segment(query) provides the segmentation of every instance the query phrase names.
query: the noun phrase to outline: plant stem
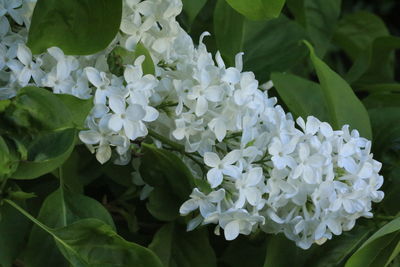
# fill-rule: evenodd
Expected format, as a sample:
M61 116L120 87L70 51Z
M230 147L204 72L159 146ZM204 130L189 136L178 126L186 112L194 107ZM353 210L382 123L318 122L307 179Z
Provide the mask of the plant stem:
M184 155L191 159L193 161L200 166L203 171L204 171L204 165L201 161L194 157L196 156L201 157L200 155L196 154L189 153L185 151L185 147L184 146L172 141L157 133L150 129L148 129L149 135L154 138L160 141L164 144L169 146L172 150L179 152Z

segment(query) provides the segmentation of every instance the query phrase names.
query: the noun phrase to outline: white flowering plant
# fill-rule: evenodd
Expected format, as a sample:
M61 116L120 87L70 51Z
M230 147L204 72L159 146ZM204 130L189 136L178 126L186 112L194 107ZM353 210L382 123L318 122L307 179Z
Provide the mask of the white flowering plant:
M400 47L400 37L389 34L388 25L377 15L335 0L47 0L0 0L0 266L179 266L268 266L396 266L400 264L399 176L400 172L400 94L394 51ZM399 5L388 0L387 12Z

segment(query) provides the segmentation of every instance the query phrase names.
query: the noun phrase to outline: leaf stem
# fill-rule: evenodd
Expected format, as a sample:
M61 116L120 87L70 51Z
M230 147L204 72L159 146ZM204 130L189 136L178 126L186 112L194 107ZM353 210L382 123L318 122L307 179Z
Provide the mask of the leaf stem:
M53 238L64 246L71 250L76 254L77 254L65 241L61 239L55 234L51 228L45 225L39 221L21 207L17 204L11 200L7 199L4 200L4 201L16 209L26 217L43 230L52 236Z
M148 132L150 136L160 141L164 144L168 145L172 150L179 152L182 154L183 154L189 158L201 167L201 168L204 172L204 164L198 159L194 157L196 156L201 157L199 154L189 153L185 151L185 147L161 135L150 129L148 129Z
M45 225L43 224L31 215L17 204L13 201L8 199L4 199L4 201L16 209L26 217L38 226L48 233L53 236L55 236L51 229Z

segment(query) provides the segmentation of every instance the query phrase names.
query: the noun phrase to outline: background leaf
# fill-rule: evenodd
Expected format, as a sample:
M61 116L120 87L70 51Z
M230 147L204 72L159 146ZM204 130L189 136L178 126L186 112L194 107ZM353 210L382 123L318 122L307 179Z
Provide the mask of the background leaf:
M4 267L11 267L13 262L20 253L25 244L25 237L28 232L30 224L28 220L19 212L9 205L4 204L0 206L0 265Z
M398 254L400 251L397 246L400 241L400 237L399 233L400 227L400 218L398 218L388 223L380 229L367 240L350 258L346 263L346 267L367 266L387 266L396 254L393 257L392 253Z
M274 18L278 17L285 3L285 0L252 0L251 4L246 0L226 0L234 9L248 18L254 20L260 20Z
M173 223L170 223L165 225L156 233L152 242L148 247L158 255L165 267L180 266L186 266L201 267L205 266L210 267L217 266L216 261L216 257L212 248L209 243L207 230L204 228L188 232L184 228Z
M127 266L150 267L161 267L162 265L159 259L149 250L134 243L128 242L122 238L108 225L97 219L84 219L76 222L66 227L54 230L54 234L63 241L56 243L63 254L73 266Z
M47 197L42 206L37 219L44 224L52 228L60 228L71 224L81 219L90 218L94 218L99 219L110 226L111 229L115 229L114 223L108 212L96 201L88 197L82 195L71 193L59 189ZM25 262L31 266L43 266L43 264L54 266L68 266L63 256L59 253L53 238L37 226L32 229L27 247L26 254L24 258Z
M143 144L143 150L144 154L140 168L140 173L144 181L156 189L151 193L147 207L152 215L159 220L171 221L179 217L179 208L182 203L187 200L195 185L193 176L190 171L182 161L173 153L162 149L158 149L152 145Z
M314 45L317 55L322 58L325 54L331 44L331 39L333 36L340 13L341 9L341 0L304 0L304 16L306 23L305 25L310 39Z
M243 42L244 34L244 25L245 21L244 17L228 5L225 0L218 0L214 12L214 29L216 41L218 48L227 64L234 67L234 59L236 54L242 51Z
M306 118L309 116L314 116L323 121L328 121L329 118L326 107L326 103L324 97L321 86L317 83L313 82L291 74L279 73L274 73L270 76L279 95L292 113L296 119L298 117Z
M107 47L117 34L121 22L122 10L122 0L70 0L66 1L50 0L38 0L32 18L28 40L28 45L34 54L39 54L43 52L48 48L56 46L62 49L66 54L73 55L86 55L93 54Z
M347 83L347 82L331 69L321 60L316 55L311 45L306 42L307 46L309 47L311 60L317 73L327 104L330 121L329 121L334 129L338 129L348 123L353 129L357 129L364 138L371 139L372 137L372 133L369 116L364 106L354 93L352 89Z

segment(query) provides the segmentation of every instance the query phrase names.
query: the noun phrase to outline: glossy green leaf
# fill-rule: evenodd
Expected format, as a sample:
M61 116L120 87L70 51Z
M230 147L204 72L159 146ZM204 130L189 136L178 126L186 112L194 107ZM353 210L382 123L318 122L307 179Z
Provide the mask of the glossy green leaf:
M109 45L116 35L120 27L122 12L122 0L70 0L66 1L50 0L38 0L33 15L28 38L28 45L34 54L39 54L43 52L48 48L55 46L60 47L66 54L77 55L87 55L96 53L104 49Z
M82 128L84 127L84 123L92 108L94 104L92 99L80 99L74 96L65 94L55 94L56 97L60 99L70 112L72 121L77 128Z
M148 207L153 216L161 220L170 221L179 217L179 208L182 203L187 200L195 185L193 176L190 171L182 161L174 153L161 149L157 149L154 145L142 144L144 154L140 168L140 174L144 181L155 188L150 197Z
M384 226L380 229L367 240L350 258L346 263L346 267L369 266L386 266L393 258L393 252L397 252L397 254L400 252L396 245L400 242L400 237L399 233L400 227L400 218L397 218Z
M296 119L298 117L306 118L309 116L314 116L318 118L322 121L326 121L329 119L326 107L326 103L323 94L321 86L319 84L302 78L291 74L279 73L273 73L271 76L274 86L278 92L279 95L292 113Z
M225 0L218 0L214 12L214 31L218 49L228 65L234 66L234 59L236 54L242 51L243 40L244 30L244 25L245 21L244 17L227 4Z
M19 166L15 173L13 173L12 178L17 179L34 179L52 171L62 165L68 158L72 152L75 146L76 130L74 129L68 129L52 132L44 133L36 137L37 139L30 143L28 147L28 160L20 162Z
M310 51L310 57L316 71L327 105L328 112L330 120L329 121L334 129L340 129L343 125L348 124L350 125L352 129L357 129L363 137L370 139L372 138L372 134L370 120L366 109L354 93L352 89L343 78L336 73L327 65L317 57L312 46L307 41L306 44Z
M216 256L208 240L208 233L206 229L199 229L189 232L182 226L177 225L173 223L170 223L165 225L156 233L152 242L149 247L161 260L165 267L182 266L186 266L201 267L205 266L210 267L217 266Z
M375 39L379 37L388 36L389 33L382 19L375 15L371 13L364 11L359 11L345 16L341 19L339 23L335 33L334 38L335 43L345 50L345 51L350 58L354 59L363 51L369 47Z
M29 123L28 127L33 127L45 130L49 130L64 129L73 126L72 121L72 116L71 112L68 108L56 95L49 91L38 87L26 87L19 90L17 95L13 103L18 112L25 114ZM14 113L10 119L14 119L16 124L20 124Z
M274 18L278 17L285 3L285 0L254 0L250 3L246 0L226 0L234 9L248 18L254 20L262 20Z
M0 206L0 266L7 267L11 267L15 259L20 253L25 244L25 237L28 232L30 223L25 217L12 207L8 204L4 204Z
M304 9L306 25L307 32L310 39L314 45L317 55L322 58L330 46L331 40L333 36L340 13L341 9L341 0L304 0Z
M160 261L151 250L125 240L116 233L110 226L99 220L95 219L84 219L76 222L66 227L54 230L53 232L57 237L57 245L65 257L72 265L77 267L96 266L126 266L149 267L161 267L162 265Z
M284 72L289 70L307 56L307 49L301 44L301 40L306 39L306 33L301 26L285 17L281 15L278 19L274 19L267 22L246 22L244 32L245 32L243 50L245 54L243 58L245 70L253 71L258 79L261 83L269 80L271 72Z
M90 218L95 218L101 220L106 224L110 225L110 228L115 229L114 223L110 215L100 203L88 197L81 195L68 192L68 191L59 189L47 197L42 206L37 219L49 227L54 228L59 228L73 223L81 219ZM68 266L63 256L59 253L55 244L51 237L39 227L35 226L31 232L24 260L31 266L41 266L45 263L52 266Z

